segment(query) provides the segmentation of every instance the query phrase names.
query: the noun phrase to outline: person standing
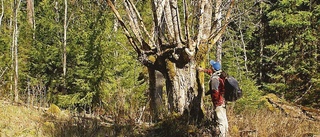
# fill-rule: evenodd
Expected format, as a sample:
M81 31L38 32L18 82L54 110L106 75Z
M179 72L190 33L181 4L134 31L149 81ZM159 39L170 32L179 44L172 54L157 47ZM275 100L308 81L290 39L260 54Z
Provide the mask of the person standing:
M220 77L221 73L222 73L221 68L221 66L219 62L215 62L214 60L210 60L210 65L212 66L208 69L204 69L200 68L197 69L201 72L204 72L210 75L209 88L205 95L211 95L212 103L213 101L214 111L214 120L219 130L219 137L226 137L228 132L228 123L226 111L226 107L225 100L223 96L225 91L224 90L224 80L225 76Z

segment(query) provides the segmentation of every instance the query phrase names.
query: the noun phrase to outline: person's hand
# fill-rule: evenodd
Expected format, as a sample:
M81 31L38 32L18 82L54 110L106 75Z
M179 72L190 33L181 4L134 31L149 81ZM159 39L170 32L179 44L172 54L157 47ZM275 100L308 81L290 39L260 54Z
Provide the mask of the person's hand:
M199 71L203 71L203 69L199 67L196 69Z

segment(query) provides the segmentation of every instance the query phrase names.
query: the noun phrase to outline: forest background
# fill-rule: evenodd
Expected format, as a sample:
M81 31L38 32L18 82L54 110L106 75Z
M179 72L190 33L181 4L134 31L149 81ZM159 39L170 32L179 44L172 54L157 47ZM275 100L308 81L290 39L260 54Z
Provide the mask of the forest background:
M113 117L118 123L130 121L147 121L151 119L148 113L149 106L147 69L137 60L136 53L129 44L114 15L105 1L101 0L84 0L80 1L74 0L69 1L57 0L1 0L0 35L0 97L24 104L46 108L51 104L72 111L92 113L103 110L104 115ZM232 14L232 20L229 24L222 38L223 48L222 65L224 70L239 80L244 93L243 98L235 103L234 112L238 114L247 110L264 108L262 96L271 93L294 104L320 109L319 97L320 85L319 49L320 45L320 2L315 0L299 0L261 1L249 0L240 6L235 6ZM149 1L142 0L134 2L142 15L145 25L152 21ZM214 46L207 58L214 59L216 50ZM121 8L122 2L116 1L115 5ZM210 104L210 100L206 97L205 104Z

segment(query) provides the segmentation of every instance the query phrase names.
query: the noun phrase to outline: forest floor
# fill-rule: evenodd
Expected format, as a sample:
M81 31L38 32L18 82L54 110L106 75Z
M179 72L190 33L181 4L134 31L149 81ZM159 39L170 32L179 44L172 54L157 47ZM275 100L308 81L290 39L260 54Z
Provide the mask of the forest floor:
M211 136L208 127L206 123L195 126L196 125L190 125L178 118L168 118L156 124L148 123L138 123L127 122L115 124L114 120L108 120L99 118L84 116L76 116L68 111L64 110L60 110L57 106L52 105L51 107L47 109L30 107L20 104L11 103L8 101L0 100L0 137L25 136L64 136L68 137L73 136L86 136L84 137L98 136L157 136L161 137L166 136ZM264 110L254 112L244 111L236 115L232 110L232 108L228 108L229 133L231 137L246 136L273 137L320 137L320 121L319 119L302 116L301 117L293 116L288 113ZM274 99L269 102L276 102ZM272 105L278 107L280 106Z

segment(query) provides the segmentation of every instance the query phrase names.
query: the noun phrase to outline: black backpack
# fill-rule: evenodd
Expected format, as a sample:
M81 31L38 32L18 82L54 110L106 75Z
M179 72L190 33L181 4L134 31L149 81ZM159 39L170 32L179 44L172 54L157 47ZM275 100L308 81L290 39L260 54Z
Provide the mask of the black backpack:
M242 91L237 80L233 77L229 77L225 79L225 91L224 96L226 101L230 101L232 102L237 100L242 97Z

